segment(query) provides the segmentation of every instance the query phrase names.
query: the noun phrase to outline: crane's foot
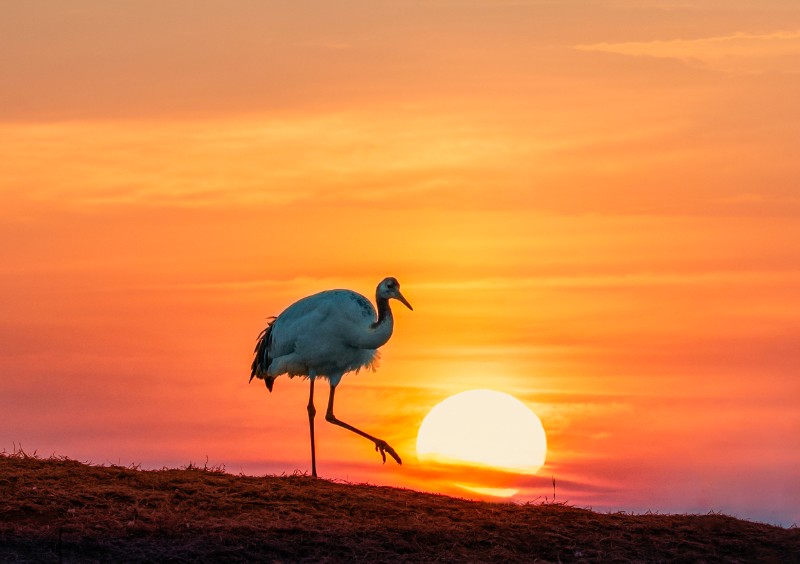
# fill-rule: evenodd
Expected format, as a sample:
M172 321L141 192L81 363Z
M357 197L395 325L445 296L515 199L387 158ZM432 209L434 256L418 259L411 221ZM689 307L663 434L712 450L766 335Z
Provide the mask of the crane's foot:
M375 448L376 452L379 452L381 456L384 464L386 461L386 454L388 453L397 463L401 465L402 463L401 459L394 449L385 441L380 439L375 439Z

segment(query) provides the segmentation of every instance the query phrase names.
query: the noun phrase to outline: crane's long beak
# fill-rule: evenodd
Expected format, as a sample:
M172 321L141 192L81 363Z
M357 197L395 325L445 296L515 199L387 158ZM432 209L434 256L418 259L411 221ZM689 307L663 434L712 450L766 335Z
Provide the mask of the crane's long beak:
M413 307L411 305L399 291L398 290L396 298L407 307L411 310L413 311Z

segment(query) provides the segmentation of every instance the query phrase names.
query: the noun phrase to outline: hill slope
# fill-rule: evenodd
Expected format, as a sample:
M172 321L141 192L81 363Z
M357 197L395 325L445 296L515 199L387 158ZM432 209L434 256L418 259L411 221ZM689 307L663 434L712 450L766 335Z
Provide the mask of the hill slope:
M93 466L65 459L40 459L20 454L0 456L0 562L154 561L165 562L303 561L320 562L430 561L477 562L663 561L800 562L800 531L743 521L720 515L696 516L602 514L558 504L520 505L476 502L387 487L341 484L302 476L282 477L244 477L200 469L151 471Z

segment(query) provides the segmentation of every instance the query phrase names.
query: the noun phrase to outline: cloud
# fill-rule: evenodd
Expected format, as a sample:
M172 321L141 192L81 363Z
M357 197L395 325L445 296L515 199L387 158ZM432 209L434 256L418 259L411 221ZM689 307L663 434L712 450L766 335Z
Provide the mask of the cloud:
M59 201L73 208L92 209L141 207L200 208L306 205L310 203L339 206L344 203L355 206L405 208L426 204L449 205L454 196L478 169L486 174L519 152L499 131L488 132L476 124L454 123L447 117L414 116L379 118L369 112L283 118L251 116L242 119L165 122L71 122L48 125L8 124L0 127L0 172L11 200Z
M766 34L737 33L729 35L690 39L680 39L588 44L575 46L578 50L604 52L637 57L650 57L676 59L688 64L725 72L742 73L780 72L789 73L800 73L800 31L780 31Z

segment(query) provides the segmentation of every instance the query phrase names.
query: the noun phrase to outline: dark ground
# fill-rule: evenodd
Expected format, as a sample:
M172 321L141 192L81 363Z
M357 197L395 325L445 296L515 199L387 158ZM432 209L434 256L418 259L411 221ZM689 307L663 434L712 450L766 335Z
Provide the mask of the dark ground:
M275 477L243 477L206 469L143 471L126 468L87 465L64 458L39 459L19 452L0 455L0 562L508 562L800 562L800 531L745 521L722 515L655 515L601 514L561 504L522 505L476 502L394 488L343 484L301 476Z

